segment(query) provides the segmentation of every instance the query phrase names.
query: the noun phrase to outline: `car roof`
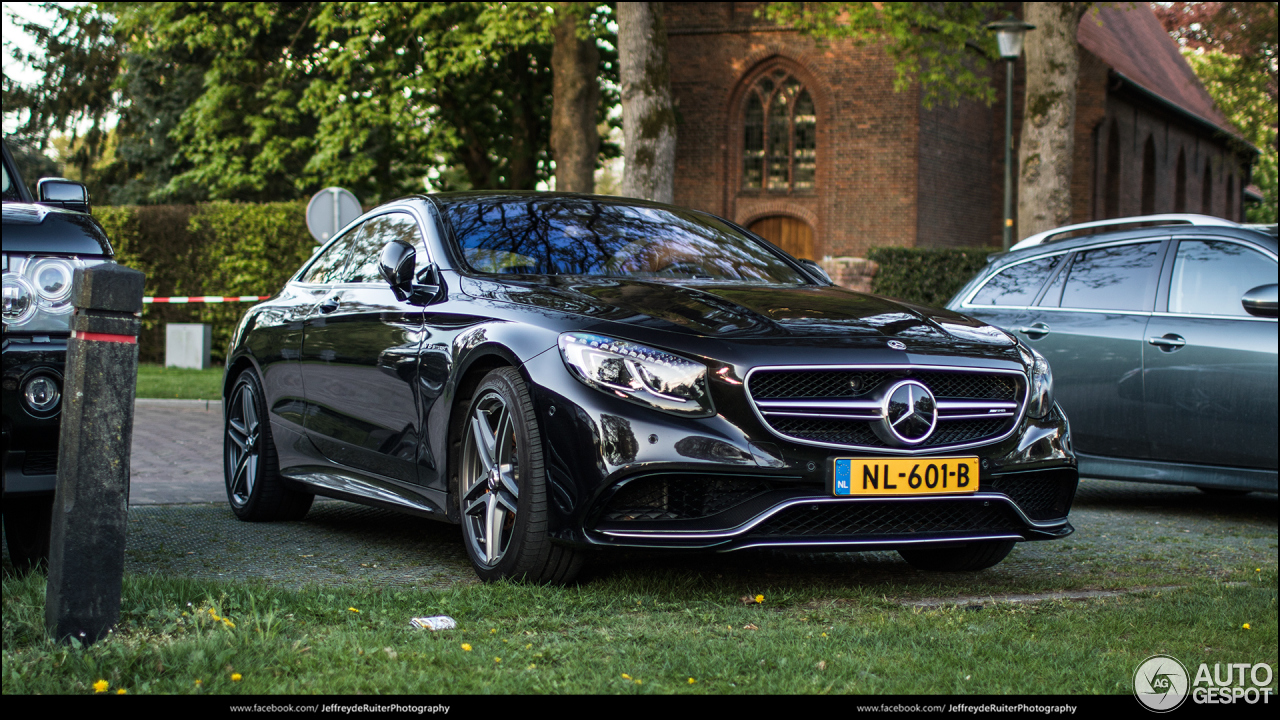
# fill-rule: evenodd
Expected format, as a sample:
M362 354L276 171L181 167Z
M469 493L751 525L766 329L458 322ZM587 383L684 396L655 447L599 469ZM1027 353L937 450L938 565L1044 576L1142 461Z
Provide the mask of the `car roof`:
M1273 254L1277 254L1277 239L1264 232L1234 223L1230 226L1204 226L1182 225L1163 226L1114 231L1082 236L1018 249L993 256L989 269L1006 266L1027 258L1056 253L1067 252L1078 248L1106 242L1119 242L1128 240L1159 239L1167 237L1197 237L1214 236L1244 240L1268 250Z
M1166 213L1141 216L1098 220L1064 226L1032 235L1016 243L1011 249L1020 249L1046 243L1056 243L1062 241L1057 237L1079 231L1097 228L1101 233L1108 229L1125 230L1124 226L1189 226L1242 227L1239 223L1209 215L1186 213Z

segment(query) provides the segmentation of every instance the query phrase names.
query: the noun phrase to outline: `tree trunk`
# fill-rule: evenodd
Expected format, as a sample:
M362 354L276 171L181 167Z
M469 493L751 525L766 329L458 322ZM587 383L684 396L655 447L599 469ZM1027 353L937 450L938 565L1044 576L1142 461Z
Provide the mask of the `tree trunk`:
M622 2L617 4L618 43L623 121L625 167L622 188L622 195L672 203L676 137L675 116L670 87L670 74L667 53L667 41L662 2Z
M1070 223L1072 208L1071 184L1074 147L1076 90L1078 74L1077 29L1088 2L1025 2L1023 19L1037 27L1026 35L1026 91L1018 159L1019 172L1017 230L1014 238L1021 238Z
M557 11L557 21L553 29L554 45L552 54L553 94L550 145L556 165L556 189L560 191L594 193L594 172L599 149L597 118L600 94L597 78L599 55L594 36L578 37L580 13L574 6L578 3L560 2Z

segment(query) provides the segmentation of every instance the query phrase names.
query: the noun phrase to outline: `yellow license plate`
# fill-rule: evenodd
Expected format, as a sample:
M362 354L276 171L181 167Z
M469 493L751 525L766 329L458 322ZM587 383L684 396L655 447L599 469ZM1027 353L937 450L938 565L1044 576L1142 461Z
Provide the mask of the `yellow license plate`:
M889 496L975 493L979 488L979 462L977 457L946 457L942 458L836 458L832 460L831 492L836 496Z

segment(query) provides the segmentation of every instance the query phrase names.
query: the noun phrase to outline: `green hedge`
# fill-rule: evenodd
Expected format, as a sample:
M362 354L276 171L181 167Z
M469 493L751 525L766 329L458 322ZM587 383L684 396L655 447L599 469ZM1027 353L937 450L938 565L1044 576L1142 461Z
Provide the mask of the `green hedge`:
M929 248L875 247L868 252L868 259L879 264L872 282L872 293L930 306L942 307L966 283L987 264L987 258L991 253L1000 252L1000 248Z
M146 272L146 296L273 295L311 254L316 244L305 227L305 204L300 202L255 204L216 202L198 205L98 207L93 212L112 240L119 262ZM139 347L141 362L164 362L165 324L172 322L198 322L213 325L213 361L222 362L237 322L252 303L172 305L154 303L144 306Z

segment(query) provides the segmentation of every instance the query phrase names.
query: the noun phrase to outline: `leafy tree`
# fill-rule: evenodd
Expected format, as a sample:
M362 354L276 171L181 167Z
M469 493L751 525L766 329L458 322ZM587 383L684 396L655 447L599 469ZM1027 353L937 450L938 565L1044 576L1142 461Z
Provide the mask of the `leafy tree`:
M988 63L999 58L994 36L983 27L996 16L1003 4L992 2L959 3L855 2L826 2L788 3L770 2L763 8L763 15L779 24L791 26L822 43L834 40L849 40L856 44L883 43L894 64L896 74L895 89L901 93L918 82L923 92L923 104L927 109L939 102L954 104L964 97L991 104L997 97L988 77L982 73Z
M1219 108L1244 137L1261 152L1253 167L1252 181L1261 191L1264 199L1261 204L1246 208L1249 222L1277 222L1277 68L1277 6L1273 3L1178 3L1152 4L1167 31L1183 46L1183 54Z
M544 3L97 3L68 9L51 5L60 19L54 28L26 27L44 50L24 59L56 81L29 88L4 80L5 113L23 113L26 134L46 140L51 132L70 132L84 180L109 187L107 196L117 202L168 202L213 199L262 200L304 197L326 185L341 183L369 203L424 189L424 177L437 188L531 188L551 175L552 27L561 5ZM607 5L572 5L582 39L606 36ZM113 158L103 163L106 119L118 114ZM616 61L605 51L595 67L606 76L616 73ZM93 120L90 143L73 136L84 118ZM587 108L594 120L603 116L603 108ZM88 90L74 81L92 76Z

